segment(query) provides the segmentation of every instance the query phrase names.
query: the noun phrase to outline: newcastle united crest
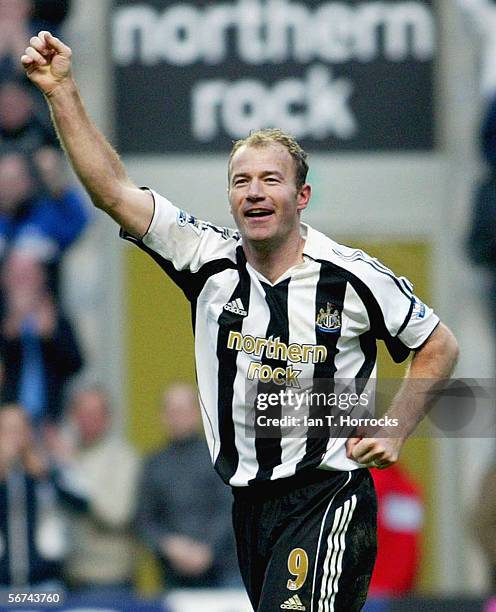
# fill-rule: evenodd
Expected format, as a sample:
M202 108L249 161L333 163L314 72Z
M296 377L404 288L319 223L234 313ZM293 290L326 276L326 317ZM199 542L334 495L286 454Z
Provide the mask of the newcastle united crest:
M334 304L327 302L326 309L320 308L316 318L316 326L319 331L326 333L335 333L340 331L341 327L341 315L338 309Z

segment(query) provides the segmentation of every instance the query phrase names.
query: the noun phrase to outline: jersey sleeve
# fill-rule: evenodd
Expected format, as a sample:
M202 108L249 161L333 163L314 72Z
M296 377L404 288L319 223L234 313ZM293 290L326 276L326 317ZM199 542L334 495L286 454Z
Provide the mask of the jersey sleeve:
M199 219L175 206L167 199L151 190L154 200L154 214L149 228L142 241L146 246L172 263L177 271L187 270L194 274L207 262L227 256L233 256L233 244L236 240L237 236L236 232L226 228L221 228Z
M214 272L227 267L235 267L236 257L236 248L239 237L236 232L227 228L222 228L200 220L175 206L168 200L150 189L154 202L154 213L148 230L141 240L137 240L121 229L121 237L135 243L152 257L183 290L190 301L199 294L206 278Z
M374 259L373 271L368 274L369 282L368 286L372 295L372 315L370 319L373 332L376 337L384 341L392 357L398 362L403 361L408 355L411 350L420 347L427 339L439 322L439 318L430 307L425 304L414 294L412 284L403 277L399 277Z
M375 258L360 250L332 243L332 263L337 266L341 273L352 285L354 292L350 292L347 314L352 319L358 334L370 333L375 339L384 341L392 357L398 363L407 358L411 350L419 348L427 339L439 322L438 316L414 294L412 284L405 278L397 275Z

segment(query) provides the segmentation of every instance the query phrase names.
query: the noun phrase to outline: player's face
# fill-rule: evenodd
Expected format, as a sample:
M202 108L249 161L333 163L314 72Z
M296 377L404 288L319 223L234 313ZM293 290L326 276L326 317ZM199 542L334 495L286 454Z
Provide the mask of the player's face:
M244 241L276 246L299 234L300 213L307 206L311 191L309 185L304 185L299 191L296 187L295 162L286 148L278 144L259 147L243 146L236 152L231 161L229 176L229 198L232 214Z

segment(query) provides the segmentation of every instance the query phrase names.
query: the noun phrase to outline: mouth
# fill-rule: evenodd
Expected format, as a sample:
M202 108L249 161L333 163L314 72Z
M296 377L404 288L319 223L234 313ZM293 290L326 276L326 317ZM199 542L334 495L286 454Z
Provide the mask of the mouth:
M270 216L274 214L275 213L271 210L266 209L262 208L254 208L247 210L245 213L245 217L252 218L261 218Z

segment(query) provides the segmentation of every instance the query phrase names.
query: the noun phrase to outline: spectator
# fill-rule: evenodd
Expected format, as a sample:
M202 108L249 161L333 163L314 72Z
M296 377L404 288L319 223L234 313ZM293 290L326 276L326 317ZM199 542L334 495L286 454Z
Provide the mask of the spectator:
M32 89L26 82L9 80L0 84L0 144L13 150L19 150L23 152L30 153L44 146L57 146L57 140L53 129L38 110Z
M108 395L102 388L94 386L79 389L73 393L68 408L68 423L73 436L65 437L53 427L48 430L47 443L57 464L77 470L85 480L88 491L88 507L85 513L72 513L71 549L65 568L65 573L70 586L81 593L106 595L115 599L130 592L134 571L134 543L130 531L136 497L136 485L138 473L138 458L129 444L111 432L112 420Z
M40 30L48 29L56 33L69 12L70 6L69 0L0 0L0 77L7 78L15 77L20 72L20 68L18 59L23 52L30 37Z
M36 193L34 162L30 165L28 156L21 153L8 153L0 156L0 258L5 258L8 252L13 249L22 250L46 264L49 274L49 285L58 296L58 282L60 261L63 253L79 237L86 225L88 218L84 202L78 189L67 187L61 178L61 169L58 163L59 158L52 150L45 149L38 152L36 162L50 195L46 197L39 197Z
M22 403L34 422L57 419L61 412L62 394L66 381L82 367L82 358L70 324L62 315L47 285L44 269L37 261L28 255L14 251L4 264L1 282L5 303L5 312L0 323L0 353L4 368L3 401Z
M8 405L0 408L0 585L20 588L28 586L41 590L51 588L61 588L61 564L67 548L65 525L61 512L62 504L84 509L85 497L71 488L63 474L51 471L40 449L36 444L31 426L25 411L18 405Z
M22 54L31 35L31 29L30 18L33 7L31 0L0 0L0 74L4 77L11 77L21 72L18 59Z
M71 4L70 0L34 0L33 5L31 24L33 32L37 32L40 30L48 30L57 35L58 30L68 15L70 11Z
M488 283L487 294L492 325L496 333L496 234L494 230L496 226L496 95L489 107L483 123L481 135L481 150L487 165L486 173L476 189L471 222L468 238L468 253L473 263L487 270L487 279Z
M138 498L137 529L144 541L156 554L162 566L164 582L168 588L197 588L241 585L237 568L232 531L229 493L213 471L206 444L199 434L199 409L194 389L188 385L178 384L169 388L163 395L161 410L162 423L169 436L169 445L149 456L143 471Z
M369 590L370 597L397 597L407 595L413 590L420 563L420 540L423 521L423 503L419 489L406 472L398 463L383 470L371 469L378 498L378 552Z

